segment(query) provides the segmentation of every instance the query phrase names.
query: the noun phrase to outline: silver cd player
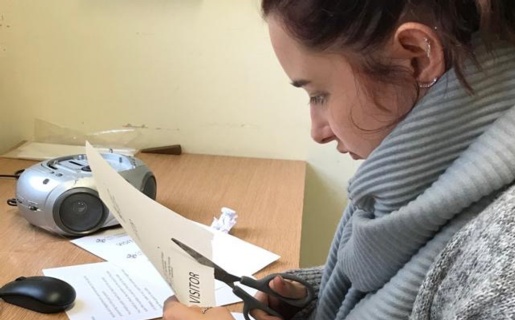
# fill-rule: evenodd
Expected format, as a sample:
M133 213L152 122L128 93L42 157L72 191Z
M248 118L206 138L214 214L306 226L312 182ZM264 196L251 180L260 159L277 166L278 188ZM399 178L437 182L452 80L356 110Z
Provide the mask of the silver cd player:
M41 162L26 169L19 177L16 188L16 202L22 216L32 224L53 233L69 236L76 236L90 234L102 228L119 224L103 203L99 197L85 153L80 155L67 156ZM153 174L142 161L134 157L111 153L103 153L102 157L132 185L149 197L155 200L157 188L156 180Z

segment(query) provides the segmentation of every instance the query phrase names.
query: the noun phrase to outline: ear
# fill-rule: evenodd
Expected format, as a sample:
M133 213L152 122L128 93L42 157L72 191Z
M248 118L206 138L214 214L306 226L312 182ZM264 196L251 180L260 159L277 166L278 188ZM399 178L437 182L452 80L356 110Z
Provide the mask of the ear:
M442 76L445 71L445 60L443 46L441 40L433 29L423 24L414 22L407 22L399 26L396 31L393 40L393 55L395 59L401 59L404 65L408 67L411 71L414 79L418 82L421 88L425 88L429 87L433 84Z

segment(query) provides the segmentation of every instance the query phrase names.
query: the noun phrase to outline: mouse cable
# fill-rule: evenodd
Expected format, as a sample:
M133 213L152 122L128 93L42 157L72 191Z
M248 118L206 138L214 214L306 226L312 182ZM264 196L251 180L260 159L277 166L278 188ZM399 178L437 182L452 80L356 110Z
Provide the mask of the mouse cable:
M21 174L22 172L23 174L24 169L20 169L22 170L17 170L14 174L10 175L6 174L0 174L0 178L10 178L19 179L19 178Z
M20 169L22 170L18 170L12 175L0 174L0 178L10 178L19 179L20 175L24 172L24 169ZM17 206L17 203L16 198L9 198L11 199L7 199L7 204L10 206Z

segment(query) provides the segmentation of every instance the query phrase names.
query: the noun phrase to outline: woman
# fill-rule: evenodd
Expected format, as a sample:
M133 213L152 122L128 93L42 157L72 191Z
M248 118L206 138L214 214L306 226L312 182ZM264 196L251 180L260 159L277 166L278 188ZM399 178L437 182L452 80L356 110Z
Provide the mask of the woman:
M515 180L515 3L511 0L368 0L262 0L262 7L269 26L272 44L280 63L294 86L304 88L310 96L313 139L321 144L336 140L338 150L356 159L366 159L349 184L349 202L337 230L326 264L319 268L291 271L313 283L318 289L318 299L303 310L289 310L272 298L262 295L257 296L289 319L515 319L515 268L512 262L515 257L515 190L509 187ZM165 319L232 319L224 308L213 308L202 314L198 308L189 308L170 300L165 307ZM305 292L300 285L277 278L270 283L276 291L287 296L302 296ZM255 319L277 319L256 310Z

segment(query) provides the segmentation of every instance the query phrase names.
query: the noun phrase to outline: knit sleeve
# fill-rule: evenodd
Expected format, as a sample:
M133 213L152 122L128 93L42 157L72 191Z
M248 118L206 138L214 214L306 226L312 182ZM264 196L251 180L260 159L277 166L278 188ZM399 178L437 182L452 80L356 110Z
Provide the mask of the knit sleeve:
M315 296L318 297L321 279L322 278L323 266L319 266L315 267L292 270L286 272L292 274L308 282L313 288L315 292ZM315 308L317 303L317 299L315 299L290 319L294 320L304 320L309 318Z
M416 320L443 319L468 320L515 319L515 189L512 188L505 192L476 218L455 235L434 263L421 288L415 302L411 319Z

